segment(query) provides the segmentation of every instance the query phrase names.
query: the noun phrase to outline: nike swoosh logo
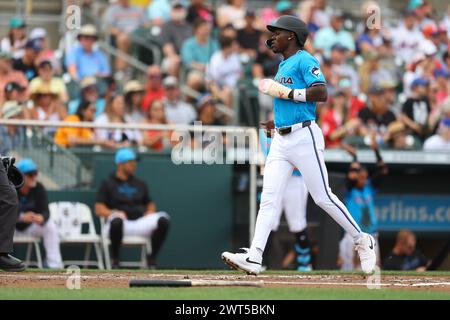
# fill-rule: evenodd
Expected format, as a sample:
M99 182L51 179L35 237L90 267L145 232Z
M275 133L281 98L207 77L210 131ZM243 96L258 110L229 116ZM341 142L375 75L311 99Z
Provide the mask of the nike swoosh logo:
M261 265L261 264L250 260L249 257L246 259L246 262L254 264Z
M372 244L368 247L373 250L373 244L370 236L369 239L371 243Z

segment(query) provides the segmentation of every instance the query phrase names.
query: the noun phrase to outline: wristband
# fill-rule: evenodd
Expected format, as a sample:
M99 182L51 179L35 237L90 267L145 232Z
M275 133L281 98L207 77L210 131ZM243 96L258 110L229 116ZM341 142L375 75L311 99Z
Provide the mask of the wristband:
M293 92L293 100L299 102L306 102L306 89L294 89Z

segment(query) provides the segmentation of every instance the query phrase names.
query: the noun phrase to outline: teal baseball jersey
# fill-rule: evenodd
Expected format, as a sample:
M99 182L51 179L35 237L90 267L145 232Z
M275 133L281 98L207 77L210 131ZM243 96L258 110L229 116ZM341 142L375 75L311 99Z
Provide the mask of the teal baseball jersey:
M308 88L312 86L327 83L320 69L320 65L316 58L306 51L302 50L280 63L278 71L274 80L291 89L299 89ZM274 123L277 128L289 126L309 120L315 120L316 116L316 102L299 102L277 98L274 98Z

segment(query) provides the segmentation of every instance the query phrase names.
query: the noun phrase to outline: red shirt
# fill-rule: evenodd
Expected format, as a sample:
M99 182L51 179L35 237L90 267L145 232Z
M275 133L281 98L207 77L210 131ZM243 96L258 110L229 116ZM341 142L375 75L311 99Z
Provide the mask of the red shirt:
M143 98L141 106L143 112L146 112L150 107L154 100L160 100L165 97L165 93L164 89L161 87L154 91L152 90L146 90L145 95Z
M352 96L350 103L349 112L349 119L359 118L358 117L359 111L365 107L365 103L357 97L356 96Z
M321 126L322 131L325 139L325 143L326 147L338 146L341 142L341 139L336 139L331 141L329 137L338 127L342 125L343 118L342 120L337 112L336 112L331 108L327 108L323 113L322 117Z

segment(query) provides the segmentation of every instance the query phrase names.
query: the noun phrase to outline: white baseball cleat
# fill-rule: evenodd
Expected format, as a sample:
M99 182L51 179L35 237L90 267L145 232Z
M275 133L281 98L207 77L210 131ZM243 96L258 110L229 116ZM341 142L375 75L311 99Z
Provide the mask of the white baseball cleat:
M248 252L250 250L247 248L240 248L240 252L236 253L226 252L222 253L221 257L224 262L231 267L238 270L243 271L250 275L257 275L262 271L262 267L261 263L250 260Z
M375 245L376 245L374 238L370 235L364 232L355 242L355 249L358 253L361 263L361 268L364 273L369 274L375 271L376 261Z

